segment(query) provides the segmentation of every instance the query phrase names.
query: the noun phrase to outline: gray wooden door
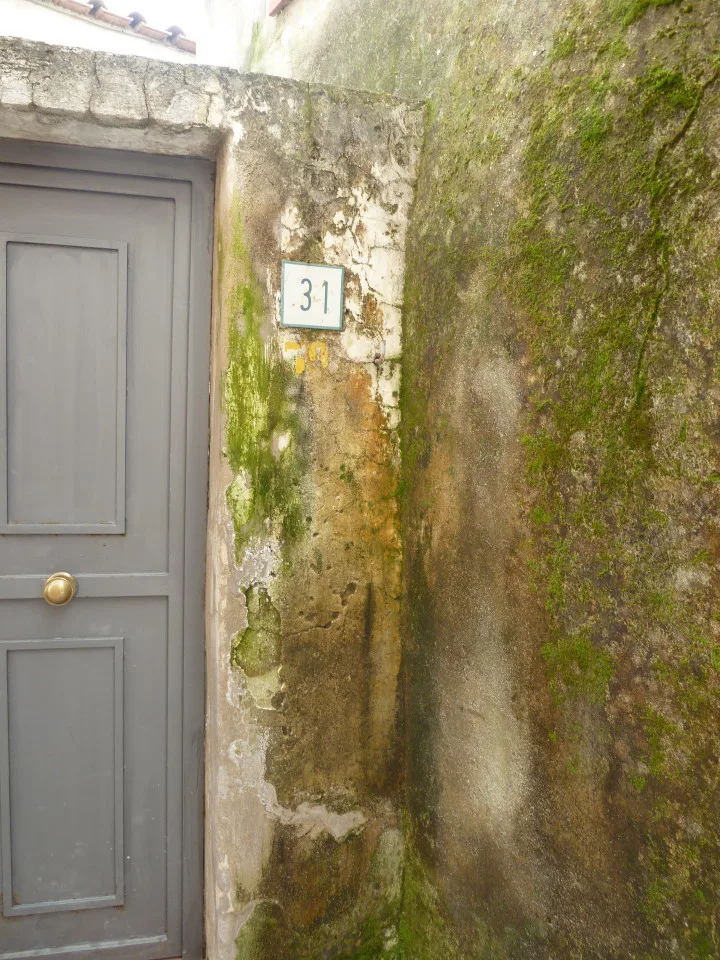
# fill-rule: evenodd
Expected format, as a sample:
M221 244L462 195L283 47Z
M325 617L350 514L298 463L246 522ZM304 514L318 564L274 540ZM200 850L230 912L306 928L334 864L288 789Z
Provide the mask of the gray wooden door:
M206 503L211 171L205 162L0 142L0 953L0 960L40 957L158 958L202 955L203 572ZM57 571L77 578L77 596L62 607L43 600L45 580Z

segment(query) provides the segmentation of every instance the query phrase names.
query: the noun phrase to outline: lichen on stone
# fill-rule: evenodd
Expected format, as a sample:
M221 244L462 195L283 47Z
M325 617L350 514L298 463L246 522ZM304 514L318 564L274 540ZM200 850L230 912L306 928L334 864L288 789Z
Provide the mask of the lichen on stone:
M617 752L610 765L619 781L608 797L617 828L637 834L625 873L654 956L672 956L677 941L686 956L711 956L719 949L709 894L720 878L720 839L714 814L717 790L707 778L708 731L715 728L720 706L717 670L711 659L719 610L699 580L693 601L676 591L676 572L712 542L705 497L687 499L712 471L714 459L707 442L708 412L696 390L712 389L713 372L706 349L719 332L690 333L699 314L710 320L712 295L701 277L712 261L712 252L692 241L692 219L710 215L714 190L712 153L699 114L716 99L720 69L716 43L702 33L702 5L680 7L672 22L677 32L658 33L649 41L654 59L631 47L626 29L657 3L634 3L618 18L618 5L600 5L595 21L575 28L582 54L567 52L567 67L541 70L527 84L533 100L532 133L524 160L530 200L529 213L514 225L509 255L499 259L508 291L528 320L523 330L538 377L531 393L526 441L531 511L540 550L534 576L545 597L553 635L543 648L553 687L563 703L561 725L581 756L591 750L588 733L572 734L586 708L570 705L578 699L595 703L595 720ZM628 45L623 60L613 53L620 42Z
M262 288L254 274L251 260L244 241L241 211L237 203L233 206L231 241L219 261L234 275L224 308L228 311L228 360L224 376L225 452L234 477L226 496L235 529L237 550L252 535L266 529L265 525L288 545L302 536L305 527L302 500L302 483L305 467L301 427L290 391L291 376L281 358L277 342L272 336L263 337L262 329L267 313ZM284 443L276 443L281 435Z
M281 659L281 620L280 615L264 587L255 585L246 591L248 626L234 639L231 650L231 663L243 670L248 677L252 678L264 675L277 667Z
M497 454L480 431L472 434L472 406L458 402L459 375L485 347L515 358L523 399L520 434L523 475L507 493L523 515L507 568L519 610L536 602L536 617L505 628L526 644L517 658L524 709L546 769L534 773L539 806L532 817L541 852L527 869L587 877L592 887L563 903L548 878L542 913L551 928L535 927L529 900L510 921L516 943L504 927L517 908L509 883L499 908L491 896L476 899L475 918L505 944L509 956L711 957L720 951L715 916L720 867L719 793L710 765L719 750L720 689L716 563L718 365L713 353L718 336L717 242L711 239L718 206L717 148L713 146L720 91L720 28L714 3L602 2L564 6L547 54L509 74L494 56L486 67L479 58L481 27L468 29L467 43L436 95L408 256L406 356L403 386L403 512L406 552L411 799L425 862L437 841L438 796L453 787L438 781L439 669L447 668L434 611L448 612L446 596L437 592L439 557L450 557L457 577L473 582L458 557L471 549L468 513L458 533L439 505L451 485L451 472L431 474L434 463L446 462L461 474L475 443L486 443L487 485ZM470 872L446 865L433 873L458 902ZM467 936L468 914L453 930L466 932L462 956L486 956ZM499 154L487 153L488 129L496 132ZM550 795L560 811L548 814L541 806ZM587 831L593 832L594 855L586 850ZM535 599L521 599L528 579Z

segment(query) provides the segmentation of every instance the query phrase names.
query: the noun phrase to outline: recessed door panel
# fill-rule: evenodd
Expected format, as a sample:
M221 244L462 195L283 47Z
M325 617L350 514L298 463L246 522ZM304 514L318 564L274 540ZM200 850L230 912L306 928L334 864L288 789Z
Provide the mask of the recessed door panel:
M31 958L134 960L201 956L201 763L195 744L202 738L202 538L206 505L209 309L210 171L205 163L0 142L0 960ZM57 589L43 592L48 577Z
M0 928L0 958L28 949L69 948L77 942L151 940L157 957L180 955L168 928L181 870L182 766L168 718L177 722L181 699L169 685L177 686L176 665L170 661L169 606L167 597L78 599L56 611L43 601L2 601L0 627L0 706L7 702L7 740L3 740L3 724L0 713L0 765L5 741L9 766L10 797L3 802L0 792L1 837L11 836L0 844L0 875L4 879ZM54 909L26 907L48 896L47 883L63 873L54 860L92 838L92 850L79 848L73 890L86 904L58 904ZM36 769L46 760L53 769L62 761L82 778L87 797L78 797L72 779L60 781L53 791L51 772ZM48 849L38 844L25 849L28 819L45 830L74 830L74 837L56 835ZM101 902L111 880L109 850L96 842L103 835L112 842L115 868L122 854L122 872L113 873L119 904ZM26 757L16 785L13 773L13 758L32 746L33 757ZM122 799L110 790L110 773L122 771ZM12 684L13 657L16 670L25 674L22 690ZM37 893L27 887L34 866L37 880L44 879ZM82 819L64 807L75 798L82 807ZM3 651L10 667L4 686L2 679ZM8 877L12 877L11 907L6 910ZM47 747L42 744L43 730L54 727ZM89 748L93 726L98 726L98 742ZM70 889L69 880L55 890L60 897ZM91 777L99 777L102 791L93 791ZM27 733L18 741L17 725L21 720ZM20 693L31 700L24 706L17 703ZM111 734L114 738L112 754L108 754ZM37 698L48 690L49 701ZM85 763L90 749L94 762Z
M0 717L0 782L2 786L1 826L3 841L3 916L7 916L123 904L123 638L90 638L0 642L0 685L7 708Z
M0 517L0 530L16 533L123 533L125 528L125 445L127 244L87 240L17 235L0 237L0 274L5 280L5 297L0 297L0 335L6 342L6 430L5 467L6 499L0 495L6 517Z
M81 431L81 420L66 429L59 423L51 452L33 452L31 436L11 431L19 413L8 408L13 398L0 394L0 513L14 506L3 507L3 484L8 466L35 463L43 457L51 475L65 475L71 487L89 487L86 471L95 470L105 490L95 490L82 509L107 514L110 497L116 499L122 537L112 524L85 531L94 536L80 536L76 524L60 538L56 528L33 528L31 537L14 542L12 554L0 550L0 574L34 574L39 553L46 568L82 570L93 577L104 574L167 573L170 537L169 477L182 476L184 445L171 443L172 394L184 390L188 328L180 325L177 315L187 311L190 283L188 268L190 251L189 217L192 189L189 183L175 183L167 196L142 196L88 190L88 177L78 183L85 189L66 189L78 180L74 171L52 171L45 174L52 186L38 186L32 171L13 169L13 183L0 181L0 235L25 236L28 247L35 237L66 235L68 257L77 260L82 249L71 244L90 243L100 256L102 244L118 248L126 264L127 280L120 280L119 298L124 293L125 307L106 305L102 327L109 332L113 312L119 311L118 351L127 355L118 357L117 426L109 427L116 451L115 484L111 458L99 463L97 452ZM16 358L31 335L25 328L36 321L34 311L25 309L13 317L7 293L0 290L0 305L4 302L9 334L0 338L0 370L9 387L36 405L34 421L53 420L57 402L51 381L33 394L6 369L6 361ZM98 396L87 413L97 434L112 419L113 383L98 384ZM73 373L82 359L75 351L89 348L75 341L56 362L64 378L63 395L70 401L78 387ZM17 475L16 492L27 485L27 512L45 509L40 502L46 480ZM62 305L68 293L67 280L42 275L31 282L44 288L46 299ZM26 307L31 294L15 294L15 305ZM88 288L98 289L99 281L89 277ZM25 526L15 526L12 533L30 532ZM107 187L117 186L116 178L106 178ZM12 334L22 328L21 344ZM85 291L87 311L93 295ZM107 344L104 363L110 366ZM122 372L126 378L123 404ZM178 380L171 383L173 368Z

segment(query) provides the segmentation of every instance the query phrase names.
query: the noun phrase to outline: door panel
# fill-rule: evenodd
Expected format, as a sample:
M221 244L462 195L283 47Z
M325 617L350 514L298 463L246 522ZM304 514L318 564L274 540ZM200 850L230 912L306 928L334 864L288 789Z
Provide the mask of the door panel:
M2 824L4 856L3 893L7 916L122 904L124 900L123 858L123 638L95 638L45 641L31 640L0 643L0 684L7 708L0 720L0 774L3 786Z
M127 244L119 243L102 248L92 241L42 237L26 238L21 235L0 237L0 273L6 277L6 308L0 322L0 339L5 325L7 392L7 518L0 528L12 533L123 533L125 517L125 447ZM52 399L52 408L37 401L42 395Z
M42 148L0 142L0 879L0 960L30 957L158 958L201 955L201 837L198 828L202 783L202 549L197 549L206 511L210 200L210 170L205 163ZM41 598L44 580L61 569L77 577L78 595L65 607L52 607ZM191 531L194 556L184 556Z
M87 599L79 596L66 607L55 610L43 601L3 601L0 625L0 702L6 703L6 721L0 715L0 769L9 766L9 778L2 772L2 837L3 917L0 921L0 956L22 950L170 934L165 907L177 898L181 859L180 829L182 784L177 757L168 765L168 656L168 603L166 598ZM72 871L74 880L64 879L54 898L68 894L100 900L101 895L119 895L124 903L121 910L101 901L73 916L81 905L74 904L61 912L33 911L34 916L16 917L18 906L48 899L46 885L65 871ZM39 845L21 843L28 835L26 823L50 832L55 825L75 831L55 838L45 853ZM108 810L111 778L121 765L124 772L122 825L118 825L115 793ZM108 843L113 857L123 856L123 878L115 889L101 888L110 877ZM19 887L34 864L38 893ZM104 832L106 843L87 852L85 841ZM109 653L122 657L122 678L112 672ZM56 864L54 853L73 850L76 858ZM153 955L179 956L179 943ZM11 911L6 909L9 876L13 879ZM25 686L13 688L13 669ZM87 743L97 736L90 763ZM173 722L177 722L179 704L174 704ZM25 727L21 738L17 739L19 721Z
M23 496L32 517L47 515L46 500L66 513L70 504L61 497L78 498L78 492L91 487L93 470L106 488L93 494L96 512L113 496L126 536L116 536L117 529L108 529L105 536L79 536L76 528L60 540L35 527L34 536L14 541L12 551L0 551L0 574L35 574L38 560L55 569L82 570L87 574L168 573L169 540L170 418L174 401L178 439L173 450L172 477L182 484L184 468L183 420L187 335L190 185L173 184L174 197L163 198L63 189L63 175L54 171L46 175L58 188L0 183L0 231L4 234L56 235L60 225L68 238L96 246L125 244L127 257L126 308L117 315L118 381L126 370L126 404L119 402L121 382L98 383L97 396L89 411L95 434L102 428L96 405L102 405L103 426L118 408L117 423L110 435L117 450L126 436L115 470L112 456L99 463L93 436L54 420L59 404L79 409L83 390L93 378L86 363L104 349L98 338L111 327L114 306L107 303L92 318L101 330L82 343L82 320L75 307L97 306L104 278L88 277L88 289L81 304L67 280L60 289L42 272L34 283L48 303L46 311L37 310L31 290L8 297L20 284L12 272L14 243L10 242L4 270L0 269L0 312L5 304L5 338L0 329L1 370L7 370L8 397L0 396L0 441L7 425L7 439L0 443L0 491L27 488ZM56 372L38 393L12 365L35 345L37 366L45 355L52 363L51 342L65 340L63 359L73 358L70 367L55 360ZM66 245L64 259L75 262L66 275L80 275L89 248ZM113 492L125 483L125 511ZM171 392L172 348L179 354ZM111 346L105 343L104 366L112 366ZM58 492L55 481L60 475L67 482L66 493ZM34 430L26 433L18 419L22 412ZM11 399L25 400L19 411L8 409ZM49 451L41 443L55 432ZM77 368L85 371L79 384L74 377ZM33 469L17 473L21 464ZM63 390L54 389L61 377ZM114 294L111 283L106 300ZM83 352L74 357L74 346Z

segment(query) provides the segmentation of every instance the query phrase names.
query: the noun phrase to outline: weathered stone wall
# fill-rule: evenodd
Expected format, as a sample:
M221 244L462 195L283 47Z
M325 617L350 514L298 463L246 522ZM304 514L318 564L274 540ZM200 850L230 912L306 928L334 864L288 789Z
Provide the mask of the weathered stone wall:
M212 544L208 603L222 641L216 648L208 684L220 719L210 793L215 812L213 885L216 890L218 942L214 957L281 958L354 954L357 944L379 951L396 936L402 857L397 709L400 666L400 542L396 498L399 462L398 412L404 241L425 112L363 96L295 87L257 78L241 113L218 191L217 312L221 318L216 356L224 373L222 403L214 413L225 422L224 451L211 457L217 471L210 508L210 528L222 532ZM346 326L342 335L277 329L281 258L346 265Z
M644 0L405 2L295 0L285 14L256 30L255 65L305 78L432 97L431 118L409 238L404 310L402 503L405 559L404 623L409 837L401 931L406 957L698 958L720 956L717 920L720 876L718 553L718 417L720 18L715 0Z
M406 229L425 119L424 109L371 95L334 93L322 88L207 68L193 68L0 39L0 136L205 156L217 159L211 390L211 429L207 607L206 892L208 960L365 955L394 949L398 935L402 850L398 721L400 658L400 537L396 495L399 467L399 374ZM346 266L345 330L339 335L278 328L280 267L282 257Z
M403 0L399 2L384 0L361 0L354 4L345 0L293 0L280 14L272 18L255 13L256 20L246 68L280 76L308 79L326 77L325 81L339 86L370 90L411 98L430 96L451 70L472 21L485 16L477 0Z

